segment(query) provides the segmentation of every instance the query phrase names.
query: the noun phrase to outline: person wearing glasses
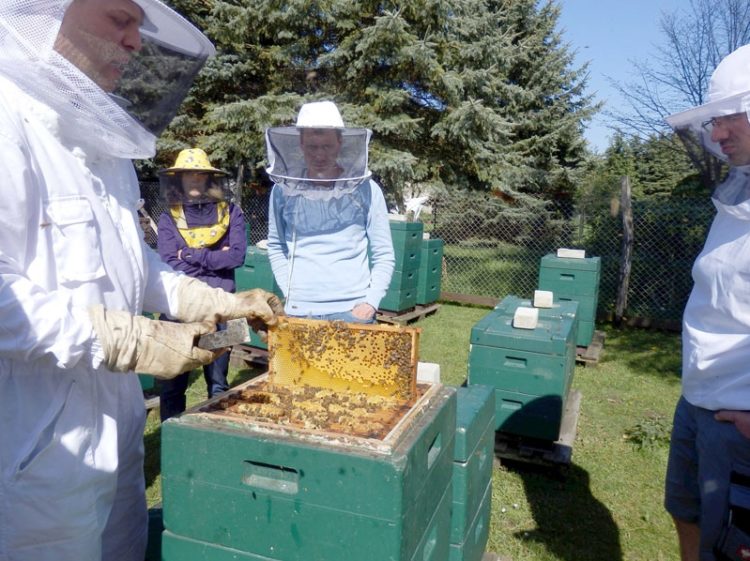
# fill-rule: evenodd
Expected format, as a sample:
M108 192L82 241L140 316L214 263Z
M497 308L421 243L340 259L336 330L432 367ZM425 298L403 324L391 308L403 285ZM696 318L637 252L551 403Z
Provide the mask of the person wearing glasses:
M750 118L750 44L736 50L723 59L712 75L706 104L667 117L667 122L690 150L700 147L730 166L726 179L713 190L712 199L717 211L703 248L692 268L694 286L684 311L682 337L682 395L676 407L665 485L665 507L672 516L676 527L682 561L719 561L750 558Z

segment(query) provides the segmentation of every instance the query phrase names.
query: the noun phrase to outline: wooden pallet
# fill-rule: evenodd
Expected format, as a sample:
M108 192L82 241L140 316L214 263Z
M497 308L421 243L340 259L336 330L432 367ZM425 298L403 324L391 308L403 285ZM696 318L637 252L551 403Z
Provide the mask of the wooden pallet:
M553 442L543 441L496 431L495 446L495 459L506 459L548 466L568 466L571 462L573 444L575 439L580 411L581 393L577 390L571 390L567 400L562 419L559 439Z
M159 407L160 403L160 399L158 394L155 395L148 392L144 392L144 404L147 411Z
M378 310L376 317L377 321L384 323L403 325L419 320L436 312L440 308L440 304L435 303L424 305L418 305L411 309L397 312Z
M485 552L481 560L482 561L511 561L510 557L503 556L499 556L498 554L491 552Z
M586 347L577 347L576 358L576 362L583 364L584 367L593 367L597 366L602 354L604 344L605 332L596 330L593 334L591 343Z

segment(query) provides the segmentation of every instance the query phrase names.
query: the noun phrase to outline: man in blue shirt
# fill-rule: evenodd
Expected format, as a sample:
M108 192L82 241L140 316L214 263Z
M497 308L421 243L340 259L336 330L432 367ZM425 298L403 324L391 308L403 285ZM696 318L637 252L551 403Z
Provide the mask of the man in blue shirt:
M270 199L268 253L275 277L286 298L285 310L288 315L318 319L341 319L349 322L374 323L376 311L389 286L395 262L386 205L382 192L367 167L367 147L371 132L366 129L345 127L335 103L325 101L303 104L295 126L272 128L266 132L269 164L268 173L275 183Z

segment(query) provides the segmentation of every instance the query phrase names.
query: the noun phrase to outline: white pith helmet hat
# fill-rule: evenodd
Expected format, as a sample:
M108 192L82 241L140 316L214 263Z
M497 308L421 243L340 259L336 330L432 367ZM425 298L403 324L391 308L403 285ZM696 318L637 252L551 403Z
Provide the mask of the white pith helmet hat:
M182 16L158 0L133 0L143 10L144 20L140 28L141 33L159 43L163 43L172 49L187 55L209 57L215 55L215 47L197 28Z
M317 101L303 104L299 109L295 126L272 127L265 130L268 165L266 170L270 178L277 183L282 183L294 189L301 184L305 185L305 196L311 197L316 195L309 187L318 181L326 187L318 193L325 197L336 197L352 190L359 183L373 175L368 168L368 146L372 132L368 128L347 127L335 103L331 101ZM335 130L341 145L335 161L341 170L334 188L330 188L331 178L316 178L307 173L308 166L301 146L302 134L308 129L322 129Z
M330 101L317 101L303 104L299 111L296 123L296 127L303 128L339 128L343 129L345 126L340 113L336 105Z
M677 133L690 129L695 135L700 135L704 147L720 158L726 160L726 156L722 153L718 144L712 141L710 131L704 130L702 125L711 119L717 117L742 113L747 113L750 109L750 45L746 45L737 49L725 57L714 70L709 84L708 95L708 102L699 106L668 116L665 120Z

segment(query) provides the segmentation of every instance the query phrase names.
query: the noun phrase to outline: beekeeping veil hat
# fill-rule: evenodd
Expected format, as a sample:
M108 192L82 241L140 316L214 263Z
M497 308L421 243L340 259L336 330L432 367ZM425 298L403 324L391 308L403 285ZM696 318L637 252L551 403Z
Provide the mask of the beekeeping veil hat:
M371 131L365 128L346 127L336 105L329 100L304 104L301 108L295 126L269 128L265 131L268 165L266 171L274 182L281 185L286 195L302 195L308 198L319 199L337 198L352 191L358 184L372 175L368 167L368 147Z
M712 154L723 160L727 159L721 150L719 144L711 140L713 118L742 113L749 115L750 107L750 45L744 45L726 56L718 65L712 75L709 86L707 103L669 116L665 120L688 146L701 145Z
M3 0L0 4L0 74L16 84L29 95L53 109L60 117L62 138L76 145L94 147L100 152L123 158L147 158L154 154L156 137L171 120L201 67L215 51L209 40L189 22L158 0Z
M232 200L232 192L229 184L227 172L214 167L211 163L206 152L198 148L189 148L179 152L172 166L158 171L161 198L167 205L184 204L200 204L208 202L228 201ZM199 177L193 181L203 183L203 188L198 190L198 194L193 194L186 192L184 175L191 172Z

